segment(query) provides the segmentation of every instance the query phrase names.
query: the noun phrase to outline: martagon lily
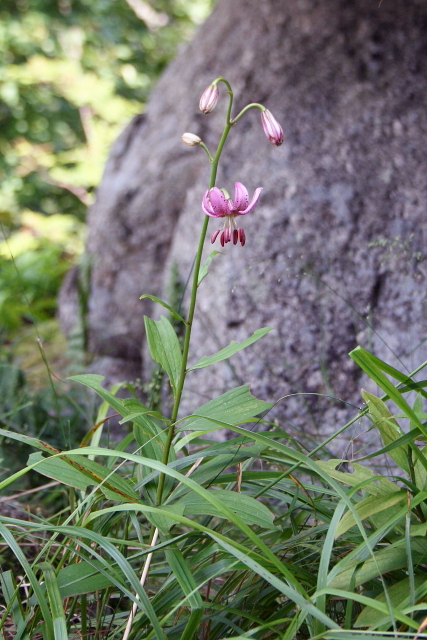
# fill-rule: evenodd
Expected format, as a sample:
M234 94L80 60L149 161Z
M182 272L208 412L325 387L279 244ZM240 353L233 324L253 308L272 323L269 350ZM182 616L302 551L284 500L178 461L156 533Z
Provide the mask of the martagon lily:
M263 187L258 187L255 191L250 203L247 188L241 182L234 182L235 190L234 199L231 199L227 192L216 187L206 191L203 197L202 204L202 208L205 214L211 217L220 218L225 218L223 228L215 231L211 237L211 243L214 243L217 237L219 236L221 246L231 241L236 245L239 240L243 247L245 243L245 234L244 229L237 226L235 219L238 216L244 215L252 211L257 203Z

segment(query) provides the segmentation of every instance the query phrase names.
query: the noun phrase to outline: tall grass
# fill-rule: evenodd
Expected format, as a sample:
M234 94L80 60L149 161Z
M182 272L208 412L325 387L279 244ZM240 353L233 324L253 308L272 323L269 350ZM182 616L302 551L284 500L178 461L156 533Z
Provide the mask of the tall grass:
M122 638L132 604L136 607L130 637L136 638L354 638L414 637L426 615L427 574L426 507L427 460L423 443L427 429L421 401L426 385L402 374L358 347L351 355L385 391L383 400L364 392L366 406L361 412L379 432L384 446L365 460L351 462L351 471L340 468L342 460L321 460L281 444L283 432L273 428L259 433L229 421L206 417L202 406L180 423L169 465L162 464L150 450L161 436L143 441L145 411L136 412L137 402L119 399L105 390L101 394L125 420L131 416L134 431L112 448L91 446L56 453L41 440L1 429L0 434L35 448L28 465L0 484L1 490L32 469L68 488L70 502L62 512L46 517L41 513L0 520L3 557L1 580L4 606L0 625L6 638L34 637L41 632L44 638L93 637ZM377 455L389 455L394 466L400 468L399 476L384 477L369 468ZM224 442L206 442L203 437L210 427L233 430L235 436ZM164 502L155 507L156 486L160 473L165 473ZM143 586L139 580L148 556L152 560ZM84 383L97 387L95 376L78 376ZM203 416L204 429L189 430L199 416ZM413 407L406 403L406 394L417 390ZM148 543L154 527L159 533L152 546ZM393 414L387 407L384 400L391 399L396 407ZM394 386L385 372L398 381Z

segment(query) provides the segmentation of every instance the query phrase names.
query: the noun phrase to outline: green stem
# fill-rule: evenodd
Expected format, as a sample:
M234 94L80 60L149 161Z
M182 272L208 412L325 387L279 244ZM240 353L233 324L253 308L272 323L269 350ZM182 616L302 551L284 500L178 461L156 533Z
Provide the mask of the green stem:
M200 142L199 145L201 147L204 149L208 156L209 162L213 163L213 159L208 148L207 147L203 142Z
M233 126L241 117L247 111L252 108L257 108L262 111L265 111L266 109L264 106L258 103L251 103L247 105L240 111L240 113L230 122Z
M193 320L195 311L200 267L203 249L209 220L209 216L205 216L203 222L200 235L194 266L190 303L187 319L183 346L182 363L180 374L171 415L171 424L168 430L162 462L166 465L168 462L169 454L175 432L175 425L177 418L187 371L187 364ZM232 125L231 116L231 112L233 100L233 94L229 84L223 77L218 79L226 84L228 89L229 101L226 118L226 124L221 137L214 157L212 161L209 189L211 189L215 184L219 160L227 137ZM165 477L165 473L160 473L155 504L160 505L162 500Z

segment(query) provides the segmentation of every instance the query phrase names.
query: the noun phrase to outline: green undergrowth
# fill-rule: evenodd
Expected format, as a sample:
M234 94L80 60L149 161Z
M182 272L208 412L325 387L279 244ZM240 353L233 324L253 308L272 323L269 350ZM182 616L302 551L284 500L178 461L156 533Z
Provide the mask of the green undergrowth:
M65 444L46 422L44 433L36 433L24 409L12 404L10 422L2 418L3 447L21 448L29 458L0 482L2 492L33 475L41 482L39 507L24 509L26 501L36 505L37 493L17 498L23 512L0 517L2 606L0 624L4 638L123 638L132 605L136 609L128 637L137 639L306 638L402 638L427 637L421 626L427 614L427 446L427 424L423 406L427 381L416 382L418 370L408 377L359 347L349 355L382 391L382 398L363 391L364 407L340 432L361 418L381 435L381 449L349 464L322 456L322 445L308 455L289 443L286 432L267 420L271 404L255 399L247 386L238 387L203 405L178 422L167 465L161 462L169 419L134 398L118 398L119 385L108 392L101 384L102 377L88 374L74 376L74 382L96 392L103 399L97 416L81 438ZM107 411L113 412L130 431L120 442L104 447L102 434ZM396 474L387 476L374 472L377 457L387 456ZM213 432L227 428L234 436L220 443L209 439ZM17 373L11 397L20 398L25 385ZM3 365L1 381L3 394L14 376ZM155 498L161 473L165 478L161 504ZM169 374L173 380L174 363L169 361ZM148 574L141 584L144 566Z

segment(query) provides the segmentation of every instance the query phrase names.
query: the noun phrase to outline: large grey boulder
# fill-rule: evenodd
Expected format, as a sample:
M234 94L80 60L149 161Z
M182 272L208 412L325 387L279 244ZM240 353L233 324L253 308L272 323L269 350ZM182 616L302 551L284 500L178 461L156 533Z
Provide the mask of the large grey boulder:
M212 15L164 73L151 96L145 115L135 117L113 146L89 219L87 250L93 258L88 318L89 347L106 374L110 366L125 377L138 370L148 375L144 355L143 314L153 314L153 303L138 300L142 292L163 296L175 264L183 283L188 278L202 221L200 202L209 180L209 166L202 149L185 147L179 139L184 130L199 134L212 149L222 129L226 100L222 84L222 100L208 117L197 112L201 91L219 74L228 78L234 88L236 110L251 101L263 102L283 125L286 141L277 149L264 138L258 110L252 110L233 128L224 151L217 184L230 190L237 179L252 191L258 186L265 187L256 210L242 218L248 240L245 248L226 245L200 289L190 361L248 335L258 327L268 325L275 329L252 347L216 367L189 374L185 402L187 408L243 382L250 382L253 393L266 401L303 392L339 397L357 406L360 402L361 373L346 354L359 343L393 364L410 369L427 358L426 269L425 265L427 172L427 3L419 0L341 0L219 0ZM274 411L284 429L317 441L355 411L348 405L315 395L294 395L281 401ZM72 297L71 286L63 297L63 310Z

